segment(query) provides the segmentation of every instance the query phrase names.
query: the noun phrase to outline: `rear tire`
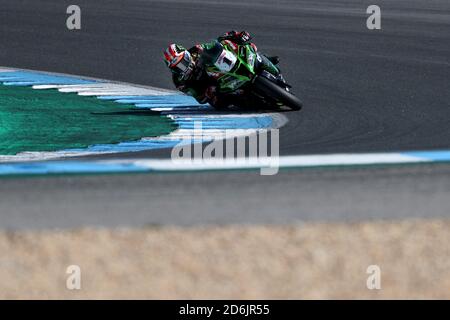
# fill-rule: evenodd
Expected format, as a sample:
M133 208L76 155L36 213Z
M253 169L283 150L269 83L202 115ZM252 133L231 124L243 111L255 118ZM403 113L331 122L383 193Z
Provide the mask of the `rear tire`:
M264 96L280 102L287 106L293 110L300 110L303 105L301 101L295 96L273 82L266 78L259 76L257 76L253 83L253 87L256 92Z

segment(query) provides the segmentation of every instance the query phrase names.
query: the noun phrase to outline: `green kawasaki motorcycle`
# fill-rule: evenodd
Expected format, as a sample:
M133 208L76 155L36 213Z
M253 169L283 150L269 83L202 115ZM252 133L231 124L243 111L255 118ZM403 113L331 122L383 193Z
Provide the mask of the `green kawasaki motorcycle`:
M260 55L252 45L248 44L242 45L238 45L230 41L213 41L207 45L202 55L207 74L212 78L216 80L219 92L225 94L233 99L231 104L241 107L261 107L265 109L280 109L287 107L293 110L300 110L302 107L302 102L294 95L290 91L291 86L286 83L279 69L269 61L267 57Z

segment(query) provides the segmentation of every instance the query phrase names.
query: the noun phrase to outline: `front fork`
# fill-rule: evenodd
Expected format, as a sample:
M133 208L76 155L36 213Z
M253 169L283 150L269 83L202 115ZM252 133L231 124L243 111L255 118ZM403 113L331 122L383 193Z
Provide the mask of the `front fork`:
M265 55L257 53L257 60L259 64L259 68L260 68L267 71L275 76L277 76L280 74L280 70L268 59Z
M257 74L268 73L265 77L275 82L279 85L283 87L288 91L291 86L287 84L282 75L280 69L276 66L264 55L258 53L257 55L257 59L259 64L258 67L260 68L260 72Z

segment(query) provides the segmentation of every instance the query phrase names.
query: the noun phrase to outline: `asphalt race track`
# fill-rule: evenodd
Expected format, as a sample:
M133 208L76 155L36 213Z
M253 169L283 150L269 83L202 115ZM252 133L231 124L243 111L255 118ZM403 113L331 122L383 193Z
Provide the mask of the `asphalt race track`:
M67 1L2 1L0 13L0 66L14 67L82 75L172 89L169 73L162 62L161 51L171 42L180 42L187 46L213 38L230 29L249 30L260 51L280 56L284 75L304 101L305 107L301 112L287 112L288 124L280 130L280 154L285 155L330 153L450 149L450 3L446 0L422 1L418 0L376 1L382 10L382 30L367 30L366 25L366 9L372 2L356 0L326 1L226 1L180 0L148 1L144 0L76 1L82 11L82 30L70 31L65 28ZM256 172L180 174L112 175L81 177L7 178L0 181L0 226L4 228L65 227L93 224L112 225L227 223L288 223L299 220L362 219L446 216L450 215L450 168L446 165L422 165L418 166L369 169L336 169L284 172L275 177L262 177ZM168 152L141 152L126 156L140 157L163 156Z
M448 217L450 205L448 194L450 189L450 166L426 166L384 169L322 170L289 170L274 176L261 176L255 171L236 173L217 172L189 174L168 174L164 173L73 177L2 179L0 189L2 199L0 206L2 228L12 229L23 228L31 229L53 227L64 228L82 226L154 226L175 224L190 226L195 225L254 224L290 224L305 221L351 221L429 217Z

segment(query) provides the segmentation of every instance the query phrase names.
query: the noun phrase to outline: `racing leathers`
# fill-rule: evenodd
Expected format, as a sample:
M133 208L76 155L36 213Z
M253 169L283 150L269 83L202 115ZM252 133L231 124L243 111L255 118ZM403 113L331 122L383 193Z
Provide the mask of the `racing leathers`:
M233 99L237 97L240 93L239 91L231 93L223 93L219 91L215 79L207 74L206 69L205 56L207 56L208 52L214 45L218 41L223 44L229 44L233 46L249 44L257 51L256 47L251 41L251 37L248 32L244 31L239 32L231 31L224 34L211 42L196 45L188 50L192 57L195 63L195 67L187 78L173 72L173 81L178 90L192 96L200 103L208 103L217 109L225 108L233 103ZM278 68L274 65L278 63L278 57L268 57L261 55L263 69L264 68L270 69L274 67L277 72Z

